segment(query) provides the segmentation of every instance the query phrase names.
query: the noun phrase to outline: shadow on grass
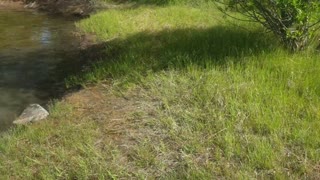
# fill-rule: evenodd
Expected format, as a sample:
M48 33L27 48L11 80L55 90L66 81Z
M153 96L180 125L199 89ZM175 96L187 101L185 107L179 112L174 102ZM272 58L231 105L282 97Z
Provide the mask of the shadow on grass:
M165 5L175 2L177 1L175 0L111 0L111 2L119 4L132 3L134 3L138 5Z
M155 72L172 68L183 70L187 68L191 65L196 65L205 69L208 65L219 66L224 66L227 62L232 61L236 63L243 63L247 57L258 55L263 52L268 52L274 50L277 42L265 34L257 32L250 32L223 26L217 26L207 29L192 29L194 28L173 30L169 29L154 33L148 32L143 32L132 35L124 39L116 39L98 44L95 44L83 50L73 49L59 49L54 52L50 52L42 50L23 54L29 61L24 60L17 65L17 60L12 59L12 61L0 62L1 69L9 75L3 75L0 85L4 89L18 89L26 91L35 91L36 98L44 100L61 97L68 91L77 90L80 84L116 77L127 76L131 73L139 73L143 74L150 71ZM65 88L65 77L75 77L83 80L79 82L74 82L71 90ZM57 64L56 60L50 62L51 59L60 59ZM22 103L21 108L25 106L29 102ZM93 75L93 79L85 78L90 76ZM9 74L16 74L16 77ZM50 56L49 60L46 59Z
M194 28L173 30L169 29L154 33L148 32L143 32L132 35L124 39L116 39L99 44L95 44L84 50L80 50L59 49L52 52L45 50L26 52L20 61L20 56L10 61L1 61L0 66L3 71L0 82L1 90L8 91L16 90L20 92L13 92L7 93L7 98L0 101L0 103L8 103L4 105L12 110L9 111L19 113L29 102L44 104L49 100L53 98L59 98L68 92L79 89L80 85L98 81L108 78L129 77L133 78L137 75L143 75L148 72L155 72L172 68L179 70L183 70L195 65L201 68L216 66L223 66L230 60L236 63L242 63L245 59L244 57L254 56L264 52L268 52L274 50L276 41L264 34L257 32L250 32L229 27L219 26L208 29L192 29ZM31 98L16 98L17 94L30 94ZM72 90L65 88L65 78L69 76L68 81ZM53 59L60 59L58 62Z
M130 7L134 7L142 5L162 6L177 4L187 4L193 6L199 5L205 3L209 1L207 0L171 0L111 0L110 2L114 3L115 4L122 5L129 4L133 4L136 6L132 6Z
M223 66L228 62L232 61L236 63L242 63L247 59L243 57L255 56L261 53L273 51L277 46L277 41L267 34L261 33L259 31L251 32L231 27L221 26L216 26L208 29L192 29L194 28L173 30L168 29L160 32L142 32L128 37L124 39L117 39L100 44L99 47L105 48L104 52L106 56L98 59L96 63L87 64L85 71L78 73L78 75L71 79L71 84L82 84L88 82L97 81L109 77L113 78L121 76L126 76L132 73L136 74L138 73L143 74L150 71L156 72L170 68L179 69L185 69L192 65L196 65L205 68L209 66Z

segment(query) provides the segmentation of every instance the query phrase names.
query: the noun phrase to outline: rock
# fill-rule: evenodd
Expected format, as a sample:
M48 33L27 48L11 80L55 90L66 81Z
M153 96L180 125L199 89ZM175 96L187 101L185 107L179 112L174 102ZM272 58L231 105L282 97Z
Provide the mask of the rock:
M15 124L26 124L31 122L35 122L46 119L49 114L44 108L37 104L30 104L22 113L18 118L18 119L13 122Z

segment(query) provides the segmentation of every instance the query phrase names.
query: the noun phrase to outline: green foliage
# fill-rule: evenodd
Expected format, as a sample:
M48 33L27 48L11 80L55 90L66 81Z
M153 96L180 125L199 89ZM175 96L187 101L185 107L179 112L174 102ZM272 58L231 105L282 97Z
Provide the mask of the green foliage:
M285 46L294 51L303 49L308 43L314 34L319 28L320 18L320 1L316 0L261 0L218 0L216 1L237 10L244 15L254 21L262 24L266 28L271 31L281 39Z

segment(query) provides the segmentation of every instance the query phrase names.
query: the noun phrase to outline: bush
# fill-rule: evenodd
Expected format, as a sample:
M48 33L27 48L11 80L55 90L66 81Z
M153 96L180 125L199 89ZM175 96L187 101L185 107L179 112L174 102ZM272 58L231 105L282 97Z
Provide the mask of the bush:
M227 9L222 9L225 11L231 8L236 10L252 20L259 23L279 37L283 44L288 48L294 51L301 50L305 48L308 45L311 38L319 28L320 18L320 4L319 0L216 0L220 3L226 5Z

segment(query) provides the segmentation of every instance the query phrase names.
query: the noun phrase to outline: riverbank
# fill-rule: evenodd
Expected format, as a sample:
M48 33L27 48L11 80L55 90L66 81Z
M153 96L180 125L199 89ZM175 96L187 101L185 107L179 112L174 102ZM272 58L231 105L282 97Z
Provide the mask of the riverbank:
M86 53L79 49L80 38L74 36L76 30L73 18L68 18L57 16L52 16L45 13L34 10L27 10L23 8L13 8L9 9L4 9L0 10L0 32L1 36L0 41L0 108L0 134L12 125L12 121L31 103L36 103L45 106L50 99L60 97L65 93L64 80L67 75L77 71L81 63L86 59L82 56Z
M319 164L320 128L320 91L319 54L312 50L295 54L285 51L271 34L264 33L258 25L224 19L213 4L202 1L195 3L191 1L162 3L165 1L138 1L134 7L108 10L94 15L77 23L78 27L85 33L95 34L101 43L96 45L105 49L105 55L96 59L92 58L90 64L81 73L66 80L67 86L83 85L84 89L69 95L60 101L53 102L50 108L51 116L47 121L13 129L0 139L0 177L6 178L79 179L85 178L92 179L152 179L156 178L171 179L204 179L225 178L229 179L258 178L316 179L320 177Z

